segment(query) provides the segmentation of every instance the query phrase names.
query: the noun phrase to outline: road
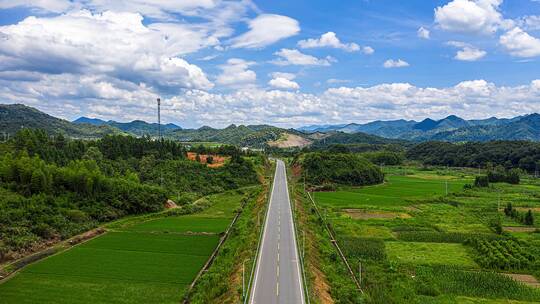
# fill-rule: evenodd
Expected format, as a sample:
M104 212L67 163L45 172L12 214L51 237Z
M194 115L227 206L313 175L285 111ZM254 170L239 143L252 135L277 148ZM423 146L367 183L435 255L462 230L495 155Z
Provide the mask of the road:
M287 184L286 170L283 161L277 160L276 171L267 215L253 283L250 293L250 303L255 304L299 303L304 304L305 300L298 253L291 207Z

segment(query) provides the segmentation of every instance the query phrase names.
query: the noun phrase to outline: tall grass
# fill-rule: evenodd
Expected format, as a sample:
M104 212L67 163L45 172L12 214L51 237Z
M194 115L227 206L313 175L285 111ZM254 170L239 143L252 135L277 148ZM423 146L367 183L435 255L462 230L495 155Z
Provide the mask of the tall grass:
M540 301L540 290L534 289L516 281L509 277L493 272L480 272L466 271L446 266L426 267L417 267L416 274L417 292L424 295L435 296L443 293L457 295L487 298L501 298L528 301Z

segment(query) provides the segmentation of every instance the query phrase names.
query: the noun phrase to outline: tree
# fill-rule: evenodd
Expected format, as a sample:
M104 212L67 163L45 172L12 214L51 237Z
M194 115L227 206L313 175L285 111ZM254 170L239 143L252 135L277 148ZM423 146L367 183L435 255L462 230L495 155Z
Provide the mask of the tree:
M524 224L531 226L534 225L534 216L531 210L528 210L528 211L525 216L524 220Z
M207 164L213 164L214 161L213 156L207 156L206 161Z
M195 160L200 163L201 162L201 158L199 154L197 152Z
M489 187L489 180L487 176L477 176L475 179L474 186L477 187Z
M512 203L508 202L506 208L505 206L504 212L506 216L511 216L513 211Z

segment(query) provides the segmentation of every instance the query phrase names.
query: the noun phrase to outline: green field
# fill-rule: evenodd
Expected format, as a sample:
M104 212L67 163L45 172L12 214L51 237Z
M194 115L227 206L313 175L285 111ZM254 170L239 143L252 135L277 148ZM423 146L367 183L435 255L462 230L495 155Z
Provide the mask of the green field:
M225 231L245 194L240 190L205 198L210 207L197 214L166 217L141 221L128 221L127 225L118 227L103 235L63 252L26 267L0 286L0 303L95 303L99 302L118 303L180 303L186 289L207 260L219 241L219 234Z
M343 188L335 192L326 192L316 193L317 202L323 206L339 208L372 208L399 207L411 205L418 199L426 199L438 195L446 194L446 181L448 184L448 192L455 192L461 190L467 180L451 178L447 180L439 178L431 178L412 176L407 176L389 175L385 183L381 185L358 188Z
M530 232L507 232L502 235L497 235L494 224L499 218L503 227L524 227L524 224L515 219L504 215L503 208L509 202L523 210L540 207L540 187L537 181L524 179L519 186L502 183L491 184L488 188L465 189L464 185L471 184L477 171L462 169L427 170L413 167L387 167L385 184L363 187L343 187L334 192L315 192L313 196L324 218L332 227L351 265L362 264L365 287L369 295L367 303L517 303L521 301L540 302L540 291L522 284L498 273L503 272L533 275L540 280L540 269L532 262L516 262L520 257L517 252L530 253L529 260L540 262L540 233ZM487 241L495 239L510 239L516 237L524 243L507 242L489 243L503 255L495 255L487 260L476 246L466 241L476 237ZM535 228L540 224L540 215L536 212ZM448 195L446 195L446 183L448 183Z

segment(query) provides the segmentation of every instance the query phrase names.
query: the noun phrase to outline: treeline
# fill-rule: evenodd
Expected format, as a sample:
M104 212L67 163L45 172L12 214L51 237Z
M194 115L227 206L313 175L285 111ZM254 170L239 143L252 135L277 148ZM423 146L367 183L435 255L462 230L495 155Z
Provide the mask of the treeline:
M110 221L129 214L136 214L161 210L167 197L166 192L159 187L141 184L135 176L117 177L107 177L101 172L96 162L92 160L81 160L73 161L63 168L53 164L48 164L37 156L31 157L23 153L17 156L6 154L0 160L0 189L4 194L0 199L0 261L10 253L24 251L45 240L63 239L93 227L99 222Z
M491 142L472 142L461 144L457 143L439 142L427 142L419 144L408 150L406 155L408 159L417 160L429 165L437 165L463 167L486 168L490 166L502 166L507 169L514 168L520 168L529 172L533 172L540 168L540 143L525 141L493 141Z
M185 147L181 143L165 140L156 142L148 137L137 138L128 136L108 136L98 140L89 141L73 140L58 136L48 136L44 131L23 129L8 142L0 144L0 260L12 257L21 252L31 251L33 247L46 241L63 239L94 227L100 223L113 220L129 214L136 214L161 210L168 197L181 203L190 202L204 195L259 183L254 162L264 163L262 156L244 157L239 150L227 148L221 152L231 154L231 160L221 167L213 168L188 160Z
M357 154L339 154L314 152L316 153L307 153L302 156L301 165L303 175L308 183L314 185L342 184L356 186L377 184L383 182L384 176L380 168Z

